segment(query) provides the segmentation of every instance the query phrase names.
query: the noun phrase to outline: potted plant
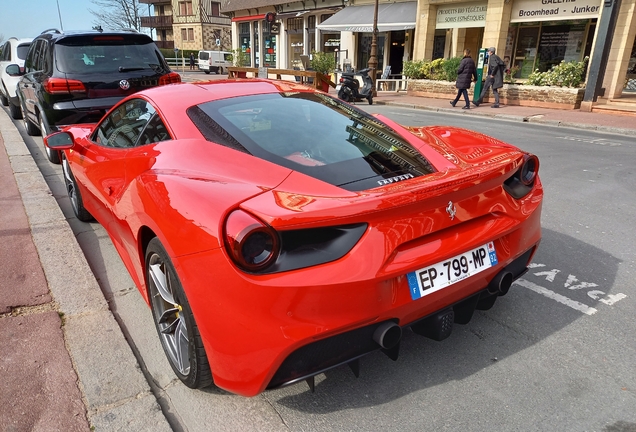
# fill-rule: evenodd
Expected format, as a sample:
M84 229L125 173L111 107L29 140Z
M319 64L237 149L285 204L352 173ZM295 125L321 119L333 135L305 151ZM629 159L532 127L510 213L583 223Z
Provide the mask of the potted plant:
M250 58L248 52L244 51L240 48L235 49L231 50L232 56L232 62L235 67L244 67L248 66L250 62ZM240 78L246 78L247 76L245 71L238 71L236 75Z
M336 62L335 57L333 53L318 52L314 51L312 54L310 62L310 67L311 69L324 75L329 76L335 71L336 66ZM327 92L329 89L329 83L322 80L320 80L321 90Z

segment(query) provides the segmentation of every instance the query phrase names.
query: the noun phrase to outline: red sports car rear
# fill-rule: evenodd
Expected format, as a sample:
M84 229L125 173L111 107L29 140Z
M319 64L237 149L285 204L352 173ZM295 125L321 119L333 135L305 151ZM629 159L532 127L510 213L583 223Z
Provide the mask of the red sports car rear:
M357 373L361 356L378 349L397 359L403 328L440 341L448 336L454 324L467 324L476 309L489 309L525 271L541 239L540 216L543 193L537 157L487 136L452 127L405 128L382 116L371 116L328 95L288 83L241 79L200 85L180 85L143 91L114 108L94 129L69 129L73 144L48 145L65 149L71 198L79 196L84 210L104 224L139 288L150 303L160 339L176 375L191 388L211 384L245 396L306 379L312 386L314 375L346 363Z

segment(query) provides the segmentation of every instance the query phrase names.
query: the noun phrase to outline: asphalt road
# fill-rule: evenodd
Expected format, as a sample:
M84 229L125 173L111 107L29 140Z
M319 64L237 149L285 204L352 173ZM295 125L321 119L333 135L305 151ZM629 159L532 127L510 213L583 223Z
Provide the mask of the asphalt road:
M215 388L192 391L176 380L164 356L148 308L137 291L103 228L97 223L86 224L74 219L63 185L61 168L46 162L40 137L26 137L22 123L16 123L72 228L167 417L176 431L373 431L377 430L480 431L581 431L636 432L636 323L634 316L636 260L636 144L632 138L594 132L428 112L385 106L359 106L371 112L381 113L406 125L449 124L484 132L539 155L541 162L540 174L545 188L542 222L544 229L543 240L531 269L490 311L477 311L469 325L456 326L452 336L440 343L407 332L397 363L378 352L362 358L360 378L356 379L346 365L317 377L315 394L302 383L247 399Z

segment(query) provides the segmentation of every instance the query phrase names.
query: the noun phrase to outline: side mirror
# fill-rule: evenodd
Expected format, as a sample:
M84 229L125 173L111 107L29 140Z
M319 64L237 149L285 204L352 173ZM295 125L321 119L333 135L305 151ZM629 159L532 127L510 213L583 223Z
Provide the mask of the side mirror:
M15 64L11 64L7 66L5 70L8 75L11 76L19 76L23 75L23 74L19 65Z
M66 132L57 132L46 136L43 140L45 145L51 149L56 150L62 150L71 149L73 146L73 137L70 133Z

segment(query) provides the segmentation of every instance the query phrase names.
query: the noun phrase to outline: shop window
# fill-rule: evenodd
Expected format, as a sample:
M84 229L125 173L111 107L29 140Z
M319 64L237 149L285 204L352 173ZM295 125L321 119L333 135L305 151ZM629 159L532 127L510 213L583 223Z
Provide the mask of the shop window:
M302 64L300 56L304 54L304 45L303 41L304 25L304 20L302 17L288 18L286 28L288 35L287 39L288 41L288 58L290 67L295 68L301 68Z
M247 53L249 58L251 59L251 51L250 34L250 26L249 22L239 23L238 29L239 35L239 42L240 48L243 52ZM250 65L251 61L250 59Z
M371 51L372 35L371 33L362 33L358 39L358 45L357 49L358 53L357 58L357 64L356 66L358 70L368 67L368 63ZM384 63L384 47L385 35L377 35L377 60L378 62L377 71L381 73Z
M553 66L565 61L582 61L584 57L590 54L596 20L572 20L572 21L528 23L512 27L512 34L516 34L516 38L512 61L514 66L519 67L516 78L527 78L534 69L541 72L550 70ZM508 54L508 45L505 53Z
M308 46L308 54L316 50L315 44L316 24L316 16L312 15L307 18Z
M254 57L255 67L259 67L260 65L260 53L259 30L259 22L254 20L253 25L253 45L255 48Z

